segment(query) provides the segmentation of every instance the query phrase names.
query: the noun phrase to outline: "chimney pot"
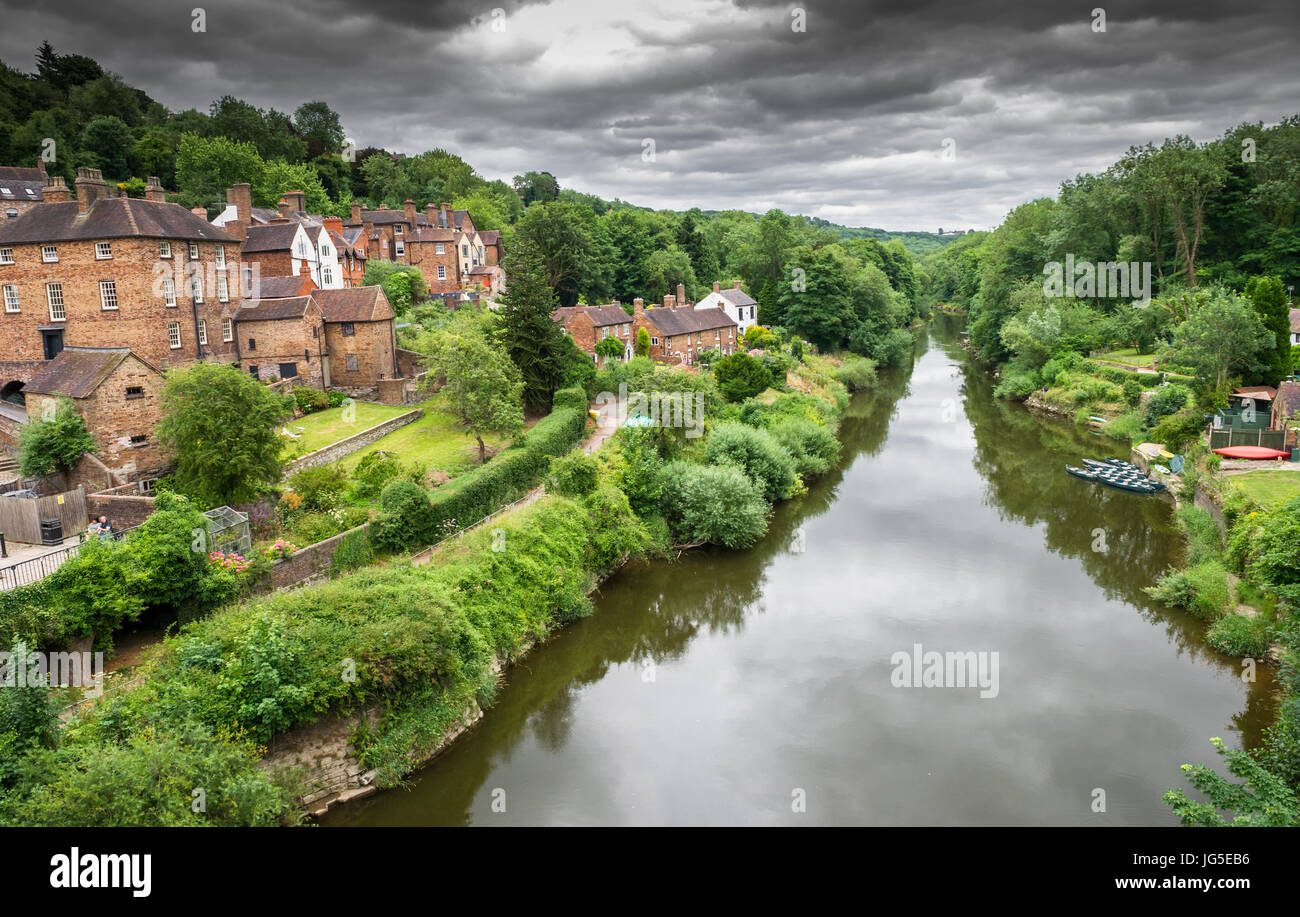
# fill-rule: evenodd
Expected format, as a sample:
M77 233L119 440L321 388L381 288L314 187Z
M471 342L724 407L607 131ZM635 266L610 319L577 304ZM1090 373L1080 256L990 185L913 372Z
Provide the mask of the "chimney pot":
M108 196L107 185L103 179L101 170L85 167L78 167L75 183L77 194L79 214L87 213L97 200Z
M741 287L741 280L735 280L733 284L733 289L739 290Z
M49 175L42 191L42 200L46 203L60 203L70 201L71 195L62 175Z

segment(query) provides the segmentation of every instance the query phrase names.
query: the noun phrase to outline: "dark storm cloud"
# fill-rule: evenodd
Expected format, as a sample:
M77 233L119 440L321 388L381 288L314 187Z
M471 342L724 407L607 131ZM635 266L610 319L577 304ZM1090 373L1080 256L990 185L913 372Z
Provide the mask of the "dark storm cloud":
M1054 192L1060 181L1107 165L1129 147L1184 132L1205 141L1242 121L1272 121L1300 109L1300 69L1293 45L1297 16L1294 0L1248 4L1171 2L917 2L890 4L829 0L761 3L719 0L556 0L552 3L317 0L199 0L177 5L137 0L9 6L0 0L0 58L28 70L36 44L48 37L60 51L86 53L174 109L200 108L226 92L289 113L303 100L324 99L337 109L358 146L377 145L412 153L438 145L459 153L488 177L506 177L528 169L549 169L568 187L655 206L762 209L774 206L857 225L909 228L992 226L1018 202ZM191 9L206 10L207 32L191 31ZM1091 10L1105 8L1107 32L1091 31ZM790 29L796 3L806 12L807 32ZM945 139L957 144L953 162L940 157ZM645 140L654 140L655 160L642 160Z

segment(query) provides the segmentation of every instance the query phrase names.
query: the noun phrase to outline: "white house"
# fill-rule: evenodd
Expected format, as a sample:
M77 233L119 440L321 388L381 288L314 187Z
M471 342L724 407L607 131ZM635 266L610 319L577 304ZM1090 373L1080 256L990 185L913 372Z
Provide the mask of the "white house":
M741 283L738 279L731 289L722 290L720 283L715 281L713 285L713 291L694 305L696 310L720 308L738 325L738 335L743 336L746 330L757 323L757 302L740 289Z
M1290 317L1291 344L1294 346L1300 346L1300 309L1292 308L1289 313Z

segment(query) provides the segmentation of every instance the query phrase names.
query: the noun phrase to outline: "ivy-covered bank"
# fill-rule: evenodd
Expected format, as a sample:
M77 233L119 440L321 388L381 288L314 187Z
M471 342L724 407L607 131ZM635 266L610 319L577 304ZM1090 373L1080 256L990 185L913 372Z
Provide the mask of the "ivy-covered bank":
M770 353L695 373L636 359L600 371L585 394L626 389L658 396L661 403L699 396L706 408L699 437L685 425L626 427L593 456L560 450L536 427L495 471L466 475L455 492L416 493L402 480L387 484L374 528L381 557L420 545L449 518L470 522L497 500L544 473L548 492L542 499L440 549L432 565L414 566L400 553L320 585L228 606L172 635L144 667L142 684L104 699L61 731L47 728L38 692L7 692L0 729L9 745L0 779L0 820L7 824L108 825L269 825L299 821L304 774L260 766L269 741L326 716L368 713L350 738L354 753L380 786L397 784L473 707L489 705L498 683L496 671L558 628L592 611L588 595L603 578L630 558L663 557L669 547L711 543L744 549L764 534L772 502L803 493L805 480L830 468L838 453L837 425L851 388L868 387L875 374L869 360L804 356L798 340L777 337L767 342ZM577 400L559 393L554 414L578 410ZM556 443L572 433L563 415L554 420Z

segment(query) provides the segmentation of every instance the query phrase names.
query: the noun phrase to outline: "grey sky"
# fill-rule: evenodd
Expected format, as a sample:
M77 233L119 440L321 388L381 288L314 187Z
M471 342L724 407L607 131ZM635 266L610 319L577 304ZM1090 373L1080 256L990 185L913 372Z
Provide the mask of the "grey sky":
M1272 121L1300 110L1299 4L1294 0L1200 4L1193 2L914 2L905 4L699 0L556 0L546 3L393 0L195 0L182 4L145 0L13 4L0 0L0 60L24 70L33 70L35 47L47 37L61 53L86 53L173 109L200 108L227 93L290 113L302 100L323 99L339 111L354 142L413 153L439 145L461 155L489 179L534 169L555 173L562 186L655 207L764 210L775 207L845 223L894 229L991 228L1013 205L1055 191L1061 180L1105 167L1129 147L1182 132L1204 141L1243 121ZM1105 6L1106 32L1092 30L1092 8ZM191 9L206 11L206 33L191 29ZM796 2L806 13L806 32L791 29ZM655 161L643 160L646 139L654 140ZM955 142L955 158L942 158L946 138Z

